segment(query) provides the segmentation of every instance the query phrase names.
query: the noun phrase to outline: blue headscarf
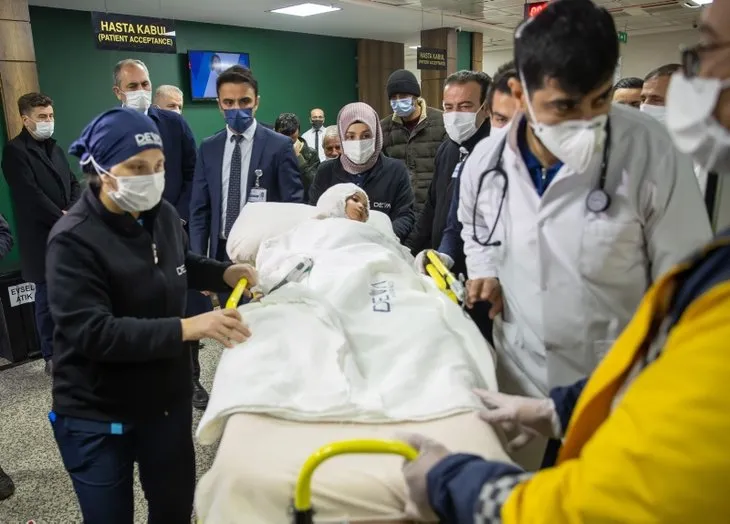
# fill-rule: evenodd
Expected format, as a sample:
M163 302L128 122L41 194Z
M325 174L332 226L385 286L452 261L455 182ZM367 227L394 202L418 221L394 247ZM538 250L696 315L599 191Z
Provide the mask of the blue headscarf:
M109 171L114 166L147 149L162 149L162 142L159 131L154 121L144 114L132 109L119 107L109 110L99 115L86 126L81 135L69 148L69 154L80 157L80 164L84 166L91 162L105 171Z

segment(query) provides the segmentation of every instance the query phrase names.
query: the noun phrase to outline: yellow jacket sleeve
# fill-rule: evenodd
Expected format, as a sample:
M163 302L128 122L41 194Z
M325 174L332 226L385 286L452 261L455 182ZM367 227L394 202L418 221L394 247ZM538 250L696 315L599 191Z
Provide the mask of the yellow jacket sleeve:
M662 353L656 361L647 366L629 387L624 397L576 456L555 467L538 473L514 489L502 508L501 516L503 524L593 524L614 523L709 524L730 522L730 283L724 283L714 287L692 303L669 334Z

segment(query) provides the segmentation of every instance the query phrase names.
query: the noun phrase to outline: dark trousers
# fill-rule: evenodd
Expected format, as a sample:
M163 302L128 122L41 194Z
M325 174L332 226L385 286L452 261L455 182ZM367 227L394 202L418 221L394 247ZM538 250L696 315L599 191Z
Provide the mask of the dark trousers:
M191 520L195 483L195 461L192 436L192 415L190 404L186 403L152 420L129 427L125 426L122 434L112 434L111 424L58 416L52 424L54 433L65 468L71 476L85 524L132 524L134 520L133 473L135 461L138 465L141 484L148 503L148 524L189 524Z
M51 359L53 352L53 340L54 324L48 303L47 286L45 282L37 282L35 285L35 312L36 328L40 343L40 347L43 358L47 361Z
M493 333L492 335L493 322L489 317L489 311L492 305L488 302L476 302L472 309L467 309L468 313L475 323L484 337L489 343L491 345L493 345Z
M200 371L199 353L200 345L199 341L189 342L190 348L191 359L192 367L192 376L194 381L199 381L200 377L201 369Z

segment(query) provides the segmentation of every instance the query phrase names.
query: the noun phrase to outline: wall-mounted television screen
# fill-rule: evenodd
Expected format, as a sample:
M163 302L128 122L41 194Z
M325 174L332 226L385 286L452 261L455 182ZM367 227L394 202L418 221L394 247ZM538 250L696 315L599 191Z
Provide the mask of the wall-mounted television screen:
M219 74L233 65L238 64L248 68L250 67L249 53L237 53L210 51L189 50L188 53L188 64L190 72L191 94L192 100L207 100L216 99L217 95L216 90L216 80Z

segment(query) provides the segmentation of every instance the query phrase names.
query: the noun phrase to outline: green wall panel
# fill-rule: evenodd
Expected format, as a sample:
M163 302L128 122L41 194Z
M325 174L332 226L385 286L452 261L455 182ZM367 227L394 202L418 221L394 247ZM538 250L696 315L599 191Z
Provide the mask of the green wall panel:
M272 124L280 112L294 112L307 123L309 110L316 105L324 108L329 123L334 123L338 110L347 103L357 100L356 40L314 35L180 21L176 22L178 55L96 50L94 45L89 12L32 7L30 13L41 89L54 99L57 117L56 138L65 147L75 138L86 123L99 112L118 103L112 92L112 69L118 61L125 58L143 59L149 69L153 85L172 84L179 86L185 94L186 104L184 114L199 141L223 128L223 121L215 102L190 102L186 53L188 49L214 50L249 53L252 69L259 82L260 106L257 116L261 121Z
M9 223L13 234L15 231L15 225L9 191L4 176L0 176L0 211ZM12 251L4 258L0 262L0 273L2 273L15 270L19 268L19 257L16 238ZM2 104L0 104L0 158L1 158L3 147L7 140L7 135L5 127L5 122ZM2 172L0 166L0 173Z
M472 38L472 33L467 31L462 31L457 33L457 70L471 70Z
M334 124L339 110L343 105L357 100L357 41L353 39L181 21L176 22L178 54L160 54L96 50L89 12L39 7L30 7L30 15L41 90L53 99L56 116L55 138L63 149L67 148L91 119L104 110L118 104L112 92L112 70L117 61L126 58L136 58L144 61L148 67L153 85L172 84L181 88L185 95L184 116L190 125L198 142L225 127L215 101L191 102L189 96L190 92L186 53L188 49L249 52L252 69L259 82L260 106L256 118L271 125L281 112L294 112L301 118L303 131L307 129L310 109L318 106L325 110L327 123ZM12 224L12 211L4 176L0 182L0 210ZM15 249L0 265L0 270L18 267L18 255ZM0 133L0 149L7 138L4 129ZM79 172L75 159L70 159L73 171Z

